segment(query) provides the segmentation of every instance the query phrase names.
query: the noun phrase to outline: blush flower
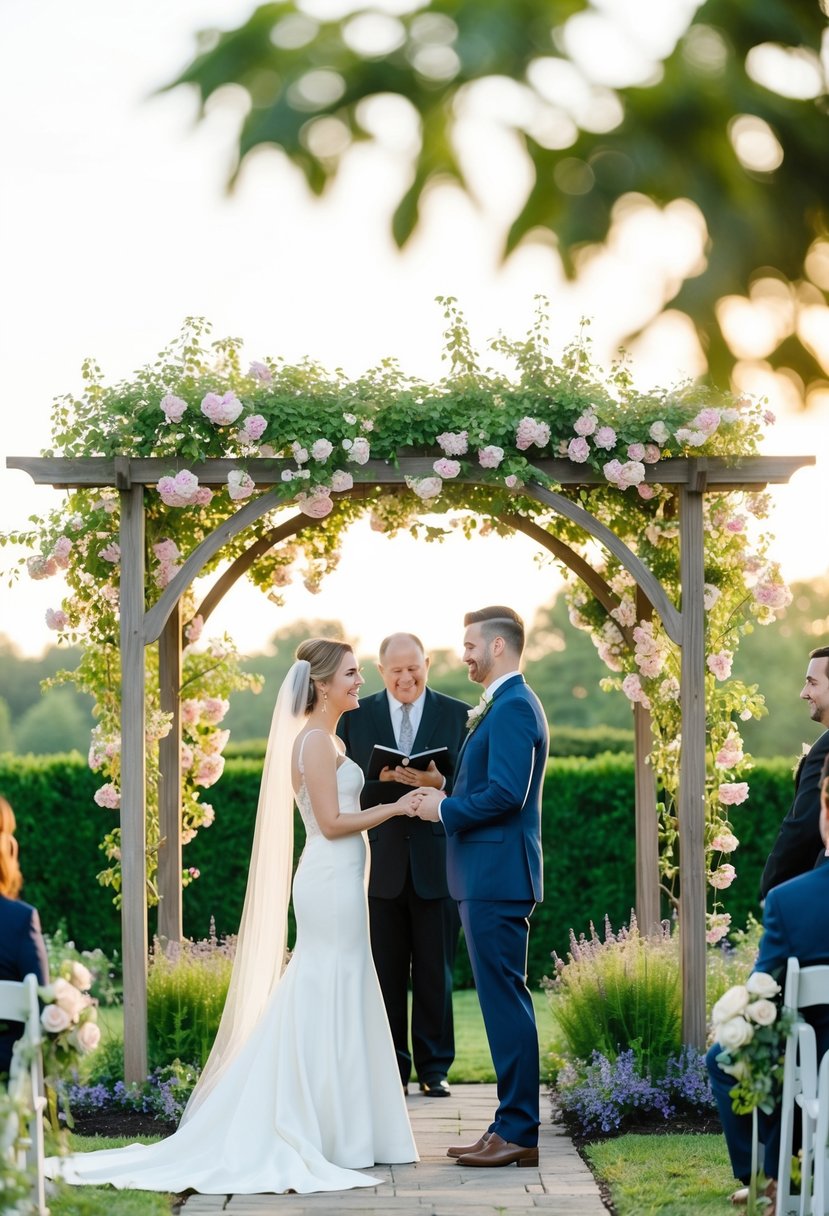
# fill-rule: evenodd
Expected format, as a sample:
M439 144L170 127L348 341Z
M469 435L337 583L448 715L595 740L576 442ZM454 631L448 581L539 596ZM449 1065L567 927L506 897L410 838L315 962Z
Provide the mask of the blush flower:
M581 414L574 422L573 428L577 436L584 438L591 435L595 432L598 425L598 420L596 414L588 410Z
M437 460L433 463L433 469L435 473L442 478L447 479L451 479L459 475L461 467L458 461L449 459L444 457Z
M229 709L229 702L227 699L215 697L208 697L201 704L201 719L202 723L213 726L216 725L222 721Z
M606 450L610 450L615 446L617 439L616 431L611 426L603 426L598 429L593 438L594 443L596 447Z
M738 839L730 831L723 831L714 837L711 843L711 849L716 852L725 853L731 853L735 851L739 843Z
M651 439L657 444L661 446L667 442L670 436L670 433L664 421L659 420L653 423L650 427L648 432Z
M69 623L69 617L63 609L54 610L50 608L46 610L45 619L48 628L58 631L65 630Z
M247 374L250 378L262 383L270 383L273 378L271 371L265 364L259 361L251 361Z
M730 782L726 783L721 783L718 787L718 801L723 805L740 805L748 799L749 795L749 786L747 782Z
M167 394L162 399L160 403L160 407L165 416L168 423L176 424L180 422L187 407L187 402L180 398L171 394Z
M344 492L349 490L354 486L353 476L346 471L340 470L336 470L333 474L331 480L331 488L333 492Z
M723 681L730 677L732 668L733 654L724 650L707 657L706 664L709 669L715 676L717 680Z
M589 445L586 438L580 437L570 439L567 449L568 458L575 463L583 463L588 460L590 452Z
M436 437L436 442L442 449L445 455L450 457L464 455L468 450L468 432L466 430L459 432L444 432Z
M736 871L733 865L725 863L710 874L708 879L709 885L718 890L724 890L731 886L736 876Z
M112 809L118 809L120 806L120 793L117 787L112 783L106 783L95 792L93 796L95 803L101 807Z
M213 393L206 394L201 403L201 413L216 425L227 425L234 422L239 416L243 409L243 404L232 390L220 395Z
M370 445L368 440L362 437L357 437L353 442L348 450L347 459L363 466L369 460L370 454Z
M320 438L314 442L311 448L311 455L314 460L318 462L324 462L333 453L333 444L328 440L324 438Z
M255 414L246 416L236 438L242 443L255 443L261 438L267 428L267 420L263 415Z
M227 480L228 494L232 501L241 501L247 499L255 491L255 484L249 473L243 470L231 470L228 474Z
M496 445L488 445L478 451L478 457L479 465L484 468L497 468L503 460L505 454L504 449Z
M113 564L120 563L121 553L119 544L113 542L99 551L99 555L102 559Z
M424 500L428 500L437 497L440 493L442 489L443 483L439 476L416 479L411 479L409 483L411 488L417 496Z
M333 508L333 502L328 494L309 494L302 492L295 498L301 512L314 519L321 519L328 515Z
M44 554L38 554L28 558L26 562L27 571L33 580L40 580L52 576L57 572L58 566L56 560L51 557L47 558Z
M551 433L548 424L536 420L525 415L516 427L516 445L519 450L527 450L530 446L545 447L550 441Z

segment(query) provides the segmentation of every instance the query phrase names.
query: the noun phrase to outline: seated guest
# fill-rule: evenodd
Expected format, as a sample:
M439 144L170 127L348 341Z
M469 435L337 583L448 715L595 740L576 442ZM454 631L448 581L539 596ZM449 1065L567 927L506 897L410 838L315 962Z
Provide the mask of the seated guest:
M17 898L22 885L22 877L17 858L18 848L14 834L16 825L12 808L4 798L0 797L0 980L21 981L28 973L34 973L41 985L48 983L48 963L37 910ZM21 1023L0 1021L0 1077L9 1073L13 1045L23 1032Z
M797 958L802 967L829 961L829 865L824 865L791 879L771 889L766 898L764 910L764 929L754 970L771 974L783 985L785 966L789 957ZM751 1115L734 1114L729 1092L737 1082L717 1065L716 1057L723 1049L716 1042L708 1051L706 1061L735 1177L748 1184L751 1171ZM780 1139L780 1107L771 1116L759 1111L759 1130L764 1149L764 1174L770 1180L765 1195L775 1201ZM804 1009L803 1016L815 1029L819 1061L829 1046L829 1005ZM820 776L820 834L829 857L829 761L827 757ZM747 1192L744 1188L732 1195L732 1203L746 1202Z

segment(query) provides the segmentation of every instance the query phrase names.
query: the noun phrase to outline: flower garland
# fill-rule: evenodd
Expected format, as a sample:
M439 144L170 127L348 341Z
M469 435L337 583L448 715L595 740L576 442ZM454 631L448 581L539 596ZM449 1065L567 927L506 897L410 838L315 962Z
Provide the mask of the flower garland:
M146 496L149 604L174 575L185 555L257 490L249 458L289 459L275 490L279 503L265 524L289 507L328 522L263 555L248 574L276 604L297 572L313 593L337 563L342 535L354 519L367 512L375 530L440 540L452 526L470 535L511 531L498 516L518 513L546 525L578 551L588 552L583 531L519 493L528 481L548 483L533 461L556 456L603 473L603 486L557 488L581 503L635 550L678 602L678 530L671 488L645 480L646 468L672 456L708 455L736 457L756 453L762 428L774 420L759 402L719 397L703 384L638 393L623 361L604 374L593 365L584 330L556 363L546 348L547 318L543 302L526 340L493 340L490 351L515 369L507 374L482 369L454 299L445 298L446 354L452 372L436 387L406 377L391 359L356 381L328 375L310 360L294 367L272 358L243 367L237 339L206 343L207 323L190 318L178 340L128 381L108 387L94 362L84 363L85 392L57 400L53 417L54 450L44 455L155 457L170 466ZM707 844L712 892L725 890L735 875L728 857L738 845L728 814L749 796L742 774L750 768L734 720L765 713L757 686L746 687L731 679L731 663L740 635L783 609L790 597L767 553L768 537L749 541L749 520L767 515L767 496L706 495L706 630L710 752ZM94 799L105 810L119 807L118 498L114 491L75 490L62 508L7 538L35 550L24 565L34 580L64 571L70 594L46 616L61 638L82 643L85 655L76 671L59 675L94 695L98 717L89 764L105 778ZM637 619L633 580L612 556L603 571L621 603L609 616L581 587L570 593L571 621L589 631L612 676L605 682L651 710L655 740L652 759L661 784L662 873L669 888L676 874L679 705L679 654L657 621ZM227 732L218 730L230 690L257 684L242 671L230 638L197 649L202 624L189 592L183 602L186 641L183 765L185 842L212 822L213 810L199 795L220 777ZM370 459L394 463L405 452L433 453L431 473L406 480L406 492L373 489L360 499L342 498ZM156 651L148 652L148 871L152 901L158 829L154 797L158 741L171 727L158 707ZM218 456L234 460L224 493L200 484L190 465ZM120 891L119 834L115 827L102 842L109 864L99 878ZM230 541L204 572L244 552L251 538L244 531ZM707 929L712 942L728 931L728 916L715 905ZM444 528L418 518L422 510L451 516ZM627 648L620 628L633 629L634 651ZM472 473L480 485L459 482Z

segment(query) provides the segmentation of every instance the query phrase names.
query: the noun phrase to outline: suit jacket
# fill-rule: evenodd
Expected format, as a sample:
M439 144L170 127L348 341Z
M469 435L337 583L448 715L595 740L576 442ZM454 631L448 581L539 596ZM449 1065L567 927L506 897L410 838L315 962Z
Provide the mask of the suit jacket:
M764 909L764 931L754 969L772 974L783 985L786 960L796 956L802 967L829 962L829 866L821 866L775 887L769 892ZM803 1015L815 1028L819 1057L829 1048L829 1005L804 1009Z
M444 826L406 817L397 817L368 832L372 855L368 892L371 897L392 899L401 893L409 869L416 894L427 899L445 898L449 894L446 875L446 846ZM421 718L412 748L413 753L445 745L449 751L451 768L446 787L451 789L452 773L465 735L469 706L461 701L427 688ZM397 747L386 694L385 690L362 699L359 710L343 714L337 729L346 746L347 753L365 773L374 744ZM412 788L396 782L366 781L361 796L361 806L368 807L395 801Z
M447 863L450 894L456 899L513 900L541 900L543 896L543 870L541 848L541 793L549 749L549 733L542 705L519 673L496 689L490 707L469 736L461 754L451 796L442 801L440 811L447 834Z
M823 860L823 847L818 827L820 806L819 776L829 749L829 729L817 739L799 766L795 780L795 796L790 810L782 822L779 832L765 865L761 880L760 899L765 899L771 889L788 880L811 869Z
M28 973L35 973L41 986L49 983L48 964L37 911L22 901L0 896L0 980L21 981ZM7 1073L10 1065L13 1044L23 1030L21 1023L0 1021L0 1074Z

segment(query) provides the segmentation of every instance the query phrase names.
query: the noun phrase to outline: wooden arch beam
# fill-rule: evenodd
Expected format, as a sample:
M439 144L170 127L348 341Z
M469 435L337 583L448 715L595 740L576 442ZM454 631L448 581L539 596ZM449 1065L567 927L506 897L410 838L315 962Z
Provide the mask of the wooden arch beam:
M656 577L620 538L585 509L561 495L534 483L527 483L522 491L579 525L614 554L633 577L661 619L667 635L678 645L683 646L682 616Z

